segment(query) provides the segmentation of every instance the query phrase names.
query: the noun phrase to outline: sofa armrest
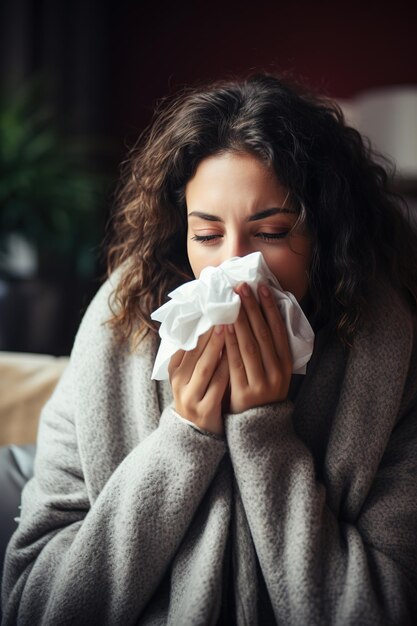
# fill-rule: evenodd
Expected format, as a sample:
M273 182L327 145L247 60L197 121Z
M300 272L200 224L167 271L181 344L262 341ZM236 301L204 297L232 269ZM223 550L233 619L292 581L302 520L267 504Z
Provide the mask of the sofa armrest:
M51 394L68 362L68 357L55 357L46 355L0 352L0 445L15 444L21 445L35 443L39 418L42 407Z

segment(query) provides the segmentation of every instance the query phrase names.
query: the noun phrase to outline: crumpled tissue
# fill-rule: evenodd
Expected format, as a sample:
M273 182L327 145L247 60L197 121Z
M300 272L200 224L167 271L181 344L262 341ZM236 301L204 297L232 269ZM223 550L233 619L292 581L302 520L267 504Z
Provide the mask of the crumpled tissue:
M232 257L216 267L208 266L202 270L199 279L185 283L169 294L170 300L151 314L151 319L160 322L159 334L161 339L152 374L152 379L163 380L168 378L168 364L174 353L180 349L188 351L196 347L198 338L213 326L220 324L233 324L237 319L241 304L240 298L233 289L240 283L247 282L257 298L257 287L260 282L268 285L277 303L286 327L293 361L293 373L305 374L307 364L311 357L314 343L314 332L296 299L290 292L283 291L278 281L269 269L261 253L255 252L243 257Z

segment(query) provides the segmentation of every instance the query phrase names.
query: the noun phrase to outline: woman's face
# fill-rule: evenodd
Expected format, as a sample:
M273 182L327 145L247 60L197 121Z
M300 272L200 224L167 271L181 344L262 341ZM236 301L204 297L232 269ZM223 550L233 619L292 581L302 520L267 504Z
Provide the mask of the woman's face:
M308 291L307 271L310 263L311 249L310 237L304 232L289 232L297 220L298 212L290 205L288 192L279 182L274 172L251 154L230 152L205 158L199 165L194 176L188 183L185 191L188 219L187 248L189 261L196 279L207 265L216 266L233 256L244 256L256 251L261 251L267 264L285 290L293 293L299 302Z

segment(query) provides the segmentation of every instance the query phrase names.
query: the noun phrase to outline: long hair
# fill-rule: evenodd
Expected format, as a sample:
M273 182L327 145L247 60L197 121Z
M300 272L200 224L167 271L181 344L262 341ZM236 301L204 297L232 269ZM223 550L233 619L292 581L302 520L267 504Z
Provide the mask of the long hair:
M389 188L390 180L386 165L356 130L346 125L340 108L330 100L315 96L303 89L271 75L259 74L242 81L217 82L203 88L185 90L172 100L164 101L156 112L153 124L133 150L124 166L113 225L114 238L109 249L108 266L109 274L119 267L120 277L114 295L114 316L111 323L123 339L133 339L135 343L150 330L156 330L149 313L164 302L170 290L193 277L187 257L185 187L203 158L228 151L245 151L257 157L274 170L277 177L300 209L299 222L304 222L312 241L312 255L309 273L309 290L315 316L324 323L330 322L345 344L349 344L365 313L373 281L381 275L407 297L414 308L417 301L417 235L406 218L401 201Z

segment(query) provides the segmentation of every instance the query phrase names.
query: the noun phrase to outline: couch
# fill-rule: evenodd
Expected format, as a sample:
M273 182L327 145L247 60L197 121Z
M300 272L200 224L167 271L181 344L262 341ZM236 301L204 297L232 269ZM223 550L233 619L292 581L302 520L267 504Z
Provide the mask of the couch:
M33 473L36 439L39 417L42 407L51 394L68 362L68 357L0 352L0 580L2 576L5 549L9 540L17 525L22 488Z

